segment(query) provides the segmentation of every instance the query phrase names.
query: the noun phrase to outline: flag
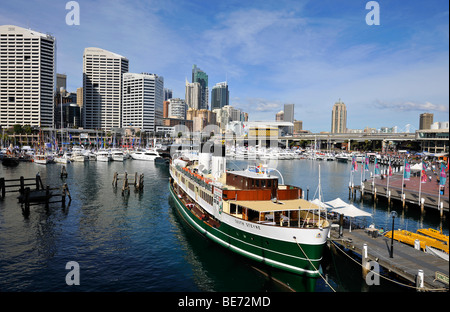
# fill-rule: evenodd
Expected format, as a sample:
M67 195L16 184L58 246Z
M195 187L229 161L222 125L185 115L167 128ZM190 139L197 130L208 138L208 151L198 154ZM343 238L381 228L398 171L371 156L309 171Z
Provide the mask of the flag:
M357 161L356 160L355 156L352 156L352 172L355 171L359 170L358 169Z
M379 166L377 162L377 158L375 158L374 174L374 176L379 176L380 174L380 170Z
M389 158L389 163L388 172L389 176L392 176L392 168L390 159Z
M405 180L409 180L410 178L410 165L405 158L405 163L404 176L403 176Z
M445 174L446 166L443 164L441 164L440 181L440 185L443 186L445 185L446 181L446 172Z
M422 159L422 164L421 179L421 183L426 183L427 181L427 175L425 171L427 167L426 166L425 162Z
M369 171L369 157L365 157L365 164L364 169L365 171Z

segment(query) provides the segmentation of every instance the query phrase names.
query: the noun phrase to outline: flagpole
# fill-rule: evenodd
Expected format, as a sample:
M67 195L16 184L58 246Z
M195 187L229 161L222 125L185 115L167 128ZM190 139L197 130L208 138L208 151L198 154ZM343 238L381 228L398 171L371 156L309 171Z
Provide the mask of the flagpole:
M389 193L389 182L390 178L389 180L390 175L391 161L389 157L389 163L387 175L387 188L386 193L387 197Z
M404 188L404 177L406 170L406 158L404 158L404 163L402 177L402 198L403 200Z
M421 203L421 189L422 179L423 165L421 161L421 165L422 167L420 171L419 189L419 207Z

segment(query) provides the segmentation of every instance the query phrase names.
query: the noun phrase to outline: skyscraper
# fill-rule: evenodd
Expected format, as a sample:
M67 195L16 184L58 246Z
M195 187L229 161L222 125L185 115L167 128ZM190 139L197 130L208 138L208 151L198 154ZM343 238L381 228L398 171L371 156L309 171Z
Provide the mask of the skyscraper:
M87 48L84 50L83 61L83 127L89 129L98 129L109 130L114 127L121 127L122 96L121 92L122 84L122 74L128 72L129 62L127 58L112 52L98 48Z
M187 106L184 100L179 98L172 98L170 99L169 100L169 108L168 117L171 118L176 117L174 118L186 119Z
M332 111L331 132L334 133L346 133L347 129L347 113L345 104L339 99L339 101L334 104Z
M294 105L296 104L284 104L284 115L283 120L287 122L294 122Z
M192 81L193 83L197 82L200 84L201 88L201 100L200 104L199 109L208 109L209 98L208 79L208 75L194 64L193 66L192 73Z
M423 113L421 114L420 115L420 121L419 130L427 129L431 129L431 125L433 124L433 120L434 114L430 113Z
M212 89L211 96L211 110L223 108L222 107L229 105L229 93L228 86L227 82L220 82L215 85Z
M4 127L9 127L16 124L46 127L53 127L54 119L54 112L53 95L55 83L55 72L56 42L54 37L32 30L12 25L1 25L0 30L0 75L1 79L0 92L0 124Z
M122 127L139 127L141 130L146 132L155 131L155 126L162 125L163 113L164 91L164 78L157 75L145 73L140 74L132 73L125 73L123 76L122 101Z
M202 99L201 87L200 83L197 82L193 83L189 83L186 78L185 100L189 108L198 109L200 109L201 105L201 97Z

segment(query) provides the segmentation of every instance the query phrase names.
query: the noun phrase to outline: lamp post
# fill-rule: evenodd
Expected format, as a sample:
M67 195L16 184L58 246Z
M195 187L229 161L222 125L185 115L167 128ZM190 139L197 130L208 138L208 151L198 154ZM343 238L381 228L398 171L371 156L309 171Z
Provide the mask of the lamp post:
M398 215L396 211L392 211L390 214L392 218L392 230L391 241L390 258L393 258L393 249L394 233L394 223L395 219Z

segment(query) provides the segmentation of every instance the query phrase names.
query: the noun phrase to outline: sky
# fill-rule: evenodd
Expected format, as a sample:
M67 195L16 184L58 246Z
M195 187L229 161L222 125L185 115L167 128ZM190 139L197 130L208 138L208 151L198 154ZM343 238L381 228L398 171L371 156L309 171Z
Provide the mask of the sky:
M99 47L129 58L129 71L137 73L146 72L163 76L165 88L173 89L173 97L185 98L185 79L190 81L193 63L209 75L209 90L218 82L228 81L230 95L230 104L248 113L250 121L274 121L276 113L283 109L284 104L295 104L295 119L303 121L303 129L315 132L330 131L332 106L340 99L347 106L347 129L377 128L397 126L400 132L409 124L411 132L419 128L419 115L425 112L434 113L434 121L449 121L449 2L444 0L379 0L379 15L372 6L365 7L369 1L351 0L221 0L145 0L140 1L114 0L79 0L79 25L67 25L66 16L74 13L72 6L66 9L67 0L12 1L0 0L0 25L14 25L53 35L57 41L57 73L67 74L67 90L75 92L82 84L83 51L87 47ZM379 25L367 25L366 15L373 19L374 14L379 17Z

